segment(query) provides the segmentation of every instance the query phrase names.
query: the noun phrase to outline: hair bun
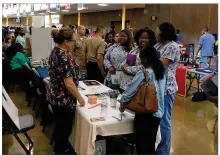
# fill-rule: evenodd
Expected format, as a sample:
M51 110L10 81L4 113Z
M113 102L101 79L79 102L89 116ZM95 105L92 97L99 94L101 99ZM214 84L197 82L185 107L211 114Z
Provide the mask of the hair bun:
M57 42L59 31L58 29L52 29L51 35L54 40L55 43L57 43Z
M53 38L57 37L59 32L59 30L55 28L54 30L53 28L51 34Z

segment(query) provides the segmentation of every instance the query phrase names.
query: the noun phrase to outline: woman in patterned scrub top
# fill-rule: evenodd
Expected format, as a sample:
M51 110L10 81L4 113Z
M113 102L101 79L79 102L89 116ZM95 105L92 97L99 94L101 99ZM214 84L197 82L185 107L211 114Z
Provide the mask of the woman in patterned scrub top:
M166 81L165 86L164 107L164 113L161 119L160 125L161 131L161 135L162 139L160 144L158 146L156 153L162 155L169 155L170 153L171 137L171 126L172 110L175 97L178 90L178 88L176 80L176 71L178 64L178 63L180 56L180 50L179 46L176 42L177 38L175 29L173 25L170 23L166 22L161 24L160 24L156 31L156 38L158 42L155 46L155 49L159 52L161 57L160 59L162 62L164 66L165 70L165 75Z
M156 43L155 33L151 30L147 29L139 29L135 35L135 41L137 45L137 47L133 48L129 53L129 54L136 55L136 59L135 64L134 66L128 66L130 65L126 64L127 60L127 58L121 63L121 67L123 71L122 75L121 76L122 82L121 80L120 87L120 91L121 93L125 91L129 84L131 84L132 81L135 76L138 72L139 71L144 68L141 63L141 61L139 57L140 52L144 47L149 45L154 46Z
M75 105L77 104L77 100L82 105L86 104L84 100L80 94L77 89L78 84L79 66L75 62L70 52L72 47L73 39L73 31L69 28L63 28L59 30L56 29L52 30L52 36L54 41L57 45L53 49L49 58L49 66L50 88L50 100L52 105L56 120L55 135L55 141L54 154L76 154L74 150L68 140L72 130L73 121L74 117Z

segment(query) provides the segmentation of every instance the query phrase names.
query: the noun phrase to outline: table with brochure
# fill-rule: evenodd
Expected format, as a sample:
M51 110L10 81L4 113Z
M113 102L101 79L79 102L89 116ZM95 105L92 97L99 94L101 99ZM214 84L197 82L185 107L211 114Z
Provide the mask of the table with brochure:
M101 112L101 108L100 106L94 107L96 108L89 109L92 105L91 106L88 102L88 97L86 97L90 94L103 94L107 93L111 89L102 84L101 84L97 86L88 86L82 81L79 82L80 92L81 94L85 100L86 103L84 107L78 106L76 108L75 122L73 132L73 145L76 152L80 154L94 154L96 150L97 145L96 142L96 137L97 135L104 136L108 136L121 135L133 133L133 128L134 114L130 112L124 111L126 112L122 113L122 118L120 113L119 110L120 103L118 101L116 107L111 107L110 104L111 101L109 97L104 95L104 96L100 98L98 99L98 103L102 102L102 98L106 99L108 103L107 110L107 116L105 121L103 121L91 122L91 118L98 117L100 117ZM157 142L156 141L157 145L161 139L160 132L158 129Z
M72 137L69 137L72 141L75 151L80 154L97 154L101 153L101 154L105 152L103 146L96 140L96 136L108 136L121 135L133 133L133 128L134 114L130 112L125 111L122 115L119 111L120 102L117 102L116 107L110 107L111 101L110 97L107 94L111 89L102 84L101 84L96 81L94 85L84 81L80 81L78 88L81 94L84 99L86 104L82 107L78 103L76 107L75 119L73 127ZM97 102L99 104L104 101L107 101L107 107L105 120L103 121L92 122L91 119L93 118L97 118L101 116L101 106L95 106L88 103L88 96L92 96L90 95L94 95L98 97ZM160 130L158 130L156 146L161 140ZM48 77L43 80L49 83L50 78Z

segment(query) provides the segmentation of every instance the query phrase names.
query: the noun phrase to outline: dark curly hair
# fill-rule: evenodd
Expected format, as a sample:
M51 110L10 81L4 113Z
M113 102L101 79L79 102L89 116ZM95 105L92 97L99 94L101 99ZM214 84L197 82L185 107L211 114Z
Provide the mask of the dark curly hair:
M143 28L145 29L140 29L136 32L135 37L135 41L138 46L139 46L139 40L141 36L142 33L146 32L148 34L150 41L150 45L153 46L156 44L156 39L154 31L150 30L151 29L147 29Z
M129 51L131 50L133 46L132 43L133 45L132 40L132 35L130 30L128 29L124 29L120 32L122 33L123 31L127 36L128 40L126 46L125 45L125 49L127 52L131 52Z
M177 39L175 27L170 23L169 22L165 22L161 24L158 26L158 27L160 31L160 37L162 42L165 41L176 41Z

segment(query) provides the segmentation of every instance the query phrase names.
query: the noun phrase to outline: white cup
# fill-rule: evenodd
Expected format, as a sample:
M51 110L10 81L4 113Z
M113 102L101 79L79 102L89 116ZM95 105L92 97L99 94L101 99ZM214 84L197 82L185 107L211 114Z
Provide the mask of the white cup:
M110 106L116 108L117 100L117 98L110 98Z

